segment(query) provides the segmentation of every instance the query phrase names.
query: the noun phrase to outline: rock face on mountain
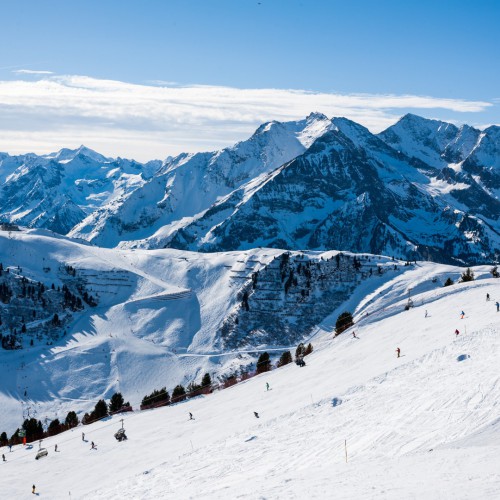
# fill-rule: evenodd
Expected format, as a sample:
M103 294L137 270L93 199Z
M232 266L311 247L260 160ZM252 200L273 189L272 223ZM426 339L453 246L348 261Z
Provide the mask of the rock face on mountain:
M378 135L345 118L330 119L314 112L304 120L284 123L274 122L263 124L248 140L214 153L183 154L165 161L145 164L119 159L108 159L83 147L76 151L62 150L55 155L14 157L0 153L0 218L30 226L45 227L107 247L176 248L208 252L264 246L287 249L342 250L392 255L404 258L473 264L497 261L500 253L500 127L493 126L481 131L466 125L459 128L449 123L407 115Z
M361 283L373 276L380 276L384 273L398 274L403 268L400 262L384 258L383 266L368 260L368 255L361 259L359 255L336 253L314 256L291 252L284 252L252 274L250 278L239 291L240 303L235 305L219 327L217 338L218 347L224 350L272 345L292 345L304 340L312 331L314 327L343 305L345 301ZM242 277L235 270L233 280L241 281Z
M230 148L211 153L183 154L168 160L150 181L117 203L112 201L93 213L73 230L70 235L84 238L103 246L114 246L125 240L136 240L150 237L145 247L162 247L168 242L169 236L179 225L186 224L194 217L210 208L215 202L243 184L271 171L305 151L315 139L332 126L327 117L316 113L300 121L284 123L274 122L263 124L247 141L243 141Z
M168 246L206 251L215 251L262 246L285 248L304 248L322 250L330 248L450 262L489 262L498 259L500 203L496 197L490 195L472 175L445 167L433 166L399 152L363 127L345 119L333 119L334 128L321 136L306 152L262 179L258 186L245 186L217 204L197 220L177 231Z

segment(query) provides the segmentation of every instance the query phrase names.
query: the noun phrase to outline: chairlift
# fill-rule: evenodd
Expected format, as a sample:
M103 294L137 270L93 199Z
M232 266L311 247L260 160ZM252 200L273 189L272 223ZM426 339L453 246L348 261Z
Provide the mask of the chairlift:
M126 435L125 430L124 428L120 428L114 435L114 437L120 442L128 439Z
M35 459L38 460L40 458L44 457L48 455L48 450L45 448L40 448L37 453Z

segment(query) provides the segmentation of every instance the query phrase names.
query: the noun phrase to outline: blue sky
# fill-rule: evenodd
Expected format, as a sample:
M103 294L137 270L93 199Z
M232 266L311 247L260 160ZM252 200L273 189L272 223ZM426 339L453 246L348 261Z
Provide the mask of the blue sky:
M19 152L25 148L45 152L56 146L56 140L49 141L39 124L45 120L49 129L61 138L58 147L77 146L80 141L105 153L142 158L164 156L184 150L214 149L246 137L261 119L296 119L312 104L328 115L339 111L373 129L381 129L408 110L429 117L479 125L499 124L500 70L497 33L500 22L500 2L491 0L418 0L143 0L83 0L19 0L1 4L0 59L0 98L0 151ZM273 105L274 94L263 98L248 112L244 91L226 98L220 87L235 89L292 89L300 92L300 105L290 113L283 113ZM304 90L327 96L350 96L362 93L374 97L368 114L355 107L351 117L345 99L340 109L323 100L302 100ZM147 110L139 110L140 92L145 92L152 109L156 98L168 117L163 125L156 119L149 124ZM414 96L430 98L426 105L407 107L403 101L376 106L382 96ZM207 106L223 109L210 118L196 86L210 87L219 96ZM184 87L184 103L178 108L161 91L155 96L154 88ZM123 94L122 99L108 102L100 114L98 108L111 91L113 81ZM476 108L443 105L443 100L484 103ZM185 107L205 109L201 119L191 108L188 121L182 117ZM127 111L125 99L129 89L136 97ZM282 106L293 109L296 98L292 93ZM86 107L82 104L85 93L90 104ZM19 101L12 94L25 96Z

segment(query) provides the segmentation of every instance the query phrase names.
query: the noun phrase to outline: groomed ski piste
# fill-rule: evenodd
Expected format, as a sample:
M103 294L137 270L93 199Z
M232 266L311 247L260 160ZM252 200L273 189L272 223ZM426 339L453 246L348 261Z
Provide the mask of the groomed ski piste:
M380 287L363 296L351 297L356 325L335 338L331 328L324 324L313 337L314 352L306 358L305 368L292 364L254 377L229 388L163 408L118 415L43 440L48 456L35 461L38 445L0 449L8 461L0 463L0 490L2 498L16 499L33 498L31 488L34 483L38 497L50 499L273 498L497 499L500 491L500 316L494 304L500 297L498 281L490 277L488 266L474 268L477 281L433 288L431 277L440 274L458 276L458 269L424 262L388 281L380 280ZM121 418L129 440L117 442L113 434L121 427ZM415 307L403 309L410 288ZM130 377L139 376L141 367L129 365Z

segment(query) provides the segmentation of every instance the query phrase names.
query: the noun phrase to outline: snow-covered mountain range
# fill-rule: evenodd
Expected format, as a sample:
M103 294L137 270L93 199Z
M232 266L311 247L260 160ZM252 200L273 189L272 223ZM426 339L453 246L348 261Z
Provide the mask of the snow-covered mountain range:
M481 131L466 125L459 128L451 124L407 114L378 136L346 118L329 118L314 112L304 120L284 123L272 122L264 124L247 140L213 153L182 154L174 158L142 164L132 161L106 158L83 147L75 151L63 150L56 154L39 157L33 154L14 157L0 154L0 218L32 227L43 227L105 247L142 248L179 248L206 252L249 249L260 246L289 249L329 250L333 249L391 255L404 258L473 264L497 261L500 253L500 127L493 126Z
M146 182L161 165L160 161L154 161L143 164L131 160L107 158L81 145L77 150L63 149L54 154L39 156L32 154L13 156L4 153L0 153L0 219L26 226L44 228L63 234L67 233L88 215L105 204L117 203Z

